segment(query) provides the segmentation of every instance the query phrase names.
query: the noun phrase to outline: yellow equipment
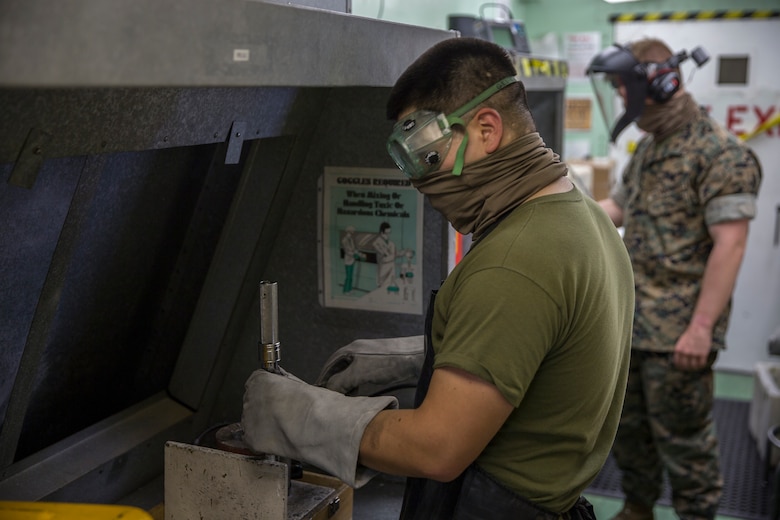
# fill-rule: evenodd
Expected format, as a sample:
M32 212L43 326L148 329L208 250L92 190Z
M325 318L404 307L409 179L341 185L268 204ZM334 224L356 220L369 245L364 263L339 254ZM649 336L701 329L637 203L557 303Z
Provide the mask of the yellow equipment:
M0 501L0 517L4 520L117 520L153 520L153 517L141 509L129 506L44 502Z

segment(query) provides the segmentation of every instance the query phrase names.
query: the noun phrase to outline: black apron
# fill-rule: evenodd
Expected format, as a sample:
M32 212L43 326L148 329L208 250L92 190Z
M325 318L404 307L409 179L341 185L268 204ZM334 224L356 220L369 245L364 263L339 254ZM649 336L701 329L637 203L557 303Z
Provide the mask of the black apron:
M475 464L471 464L461 475L451 482L444 483L422 478L407 478L401 513L400 520L578 520L596 520L591 504L583 497L567 512L559 515L534 504L505 486ZM432 291L426 315L425 326L425 357L415 396L415 407L419 407L427 393L433 372L432 322L437 291Z

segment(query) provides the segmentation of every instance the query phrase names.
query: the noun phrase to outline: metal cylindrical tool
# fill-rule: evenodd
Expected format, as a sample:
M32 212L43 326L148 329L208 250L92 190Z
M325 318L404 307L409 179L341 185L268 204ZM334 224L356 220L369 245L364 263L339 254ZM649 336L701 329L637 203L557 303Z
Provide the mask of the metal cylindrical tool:
M259 286L260 296L260 339L258 347L260 361L264 370L278 374L282 373L280 366L281 355L278 328L277 282L261 281ZM270 454L265 455L269 460L278 460L288 465L288 485L290 479L298 479L302 477L302 466L300 462Z
M262 368L270 372L279 373L280 351L280 343L278 339L278 317L277 294L277 282L260 281L260 331L259 354L260 360L262 364Z

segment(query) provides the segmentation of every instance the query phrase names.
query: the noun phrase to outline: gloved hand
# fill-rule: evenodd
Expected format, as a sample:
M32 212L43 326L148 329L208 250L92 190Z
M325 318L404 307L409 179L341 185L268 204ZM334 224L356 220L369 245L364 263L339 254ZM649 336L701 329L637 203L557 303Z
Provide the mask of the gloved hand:
M392 396L370 397L348 397L330 390L310 385L286 373L282 375L270 373L264 370L257 370L246 381L242 415L243 441L254 452L271 454L306 462L326 471L353 487L361 487L377 473L357 463L360 444L366 426L381 410L398 407L398 401Z
M348 395L357 390L359 386L367 383L381 385L397 384L405 381L416 382L419 377L424 358L424 336L418 336L377 339L359 339L335 351L327 360L315 384Z

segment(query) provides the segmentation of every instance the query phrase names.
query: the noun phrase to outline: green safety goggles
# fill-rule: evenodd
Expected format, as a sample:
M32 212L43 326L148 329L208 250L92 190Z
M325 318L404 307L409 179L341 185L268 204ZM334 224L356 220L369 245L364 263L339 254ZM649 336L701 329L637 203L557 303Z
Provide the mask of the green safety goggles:
M457 125L466 126L462 116L508 85L521 81L518 76L509 76L497 82L451 114L446 116L442 113L426 110L415 111L396 123L387 143L388 152L398 167L410 178L419 179L437 170L449 151L452 141L452 126ZM466 133L457 153L452 175L461 175L468 138Z

